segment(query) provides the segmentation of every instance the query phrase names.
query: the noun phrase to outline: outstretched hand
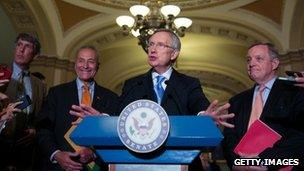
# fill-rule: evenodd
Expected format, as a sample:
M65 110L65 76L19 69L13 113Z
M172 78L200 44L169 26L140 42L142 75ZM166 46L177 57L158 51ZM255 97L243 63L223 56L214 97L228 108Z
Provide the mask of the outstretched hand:
M69 112L70 114L79 118L84 118L86 116L97 116L95 115L102 116L108 116L108 115L98 111L95 109L93 107L82 104L78 105L72 105L71 110ZM82 120L80 119L75 120L77 121L72 122L73 125L77 125Z
M234 116L234 114L232 113L228 113L228 109L230 106L229 102L221 106L218 105L218 100L214 100L208 107L206 111L203 111L199 112L199 115L206 115L210 116L214 120L217 125L221 125L225 127L232 128L234 128L234 125L227 122L227 119L233 118Z

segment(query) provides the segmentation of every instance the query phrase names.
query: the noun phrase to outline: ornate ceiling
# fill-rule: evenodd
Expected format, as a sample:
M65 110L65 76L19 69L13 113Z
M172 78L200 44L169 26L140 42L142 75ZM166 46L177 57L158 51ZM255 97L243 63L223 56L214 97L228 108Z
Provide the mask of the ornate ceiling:
M179 0L163 1L163 2L180 6L182 10L180 15L193 19L193 25L182 39L182 51L177 63L177 69L184 73L200 78L204 89L210 100L216 98L223 101L235 94L251 86L252 82L247 78L245 67L246 48L251 44L258 41L274 43L280 50L281 54L292 50L304 48L304 1L299 0ZM137 44L137 40L131 36L123 36L120 29L115 22L116 17L123 14L130 14L128 9L131 5L141 3L146 1L124 0L1 0L1 5L13 27L12 32L30 32L36 34L42 42L44 56L55 57L59 60L73 61L76 49L82 45L89 44L96 46L101 54L101 67L96 80L111 89L119 93L124 80L144 72L149 68L146 63L146 54ZM5 26L0 26L1 31Z

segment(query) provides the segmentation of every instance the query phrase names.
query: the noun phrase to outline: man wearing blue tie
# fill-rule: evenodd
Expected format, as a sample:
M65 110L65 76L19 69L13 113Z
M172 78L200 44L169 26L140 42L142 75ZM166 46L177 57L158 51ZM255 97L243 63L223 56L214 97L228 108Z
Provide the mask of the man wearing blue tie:
M172 31L165 29L159 29L149 38L148 47L148 56L147 60L151 68L147 73L138 76L130 79L125 82L120 99L120 105L117 114L120 114L124 107L134 101L141 99L147 99L156 102L162 106L168 115L190 115L207 114L211 116L217 124L220 124L228 127L232 127L234 126L226 122L226 118L232 118L235 114L228 114L227 111L229 104L219 107L217 101L215 101L210 104L203 92L199 81L197 78L191 77L178 72L172 67L179 55L181 47L181 43L177 35ZM74 112L69 113L78 117L83 117L87 114L96 114L101 113L96 110L89 107L78 109ZM197 170L200 164L195 160L196 167L195 165L190 166L189 170Z
M230 127L233 126L228 124L223 120L228 117L233 117L234 114L220 115L222 111L224 111L230 106L227 104L219 108L220 112L215 113L218 108L216 100L210 104L203 92L199 80L196 78L185 75L180 73L173 68L173 65L179 55L181 47L181 43L177 35L172 31L165 29L159 29L151 36L148 42L148 56L147 60L151 68L147 73L138 76L130 79L125 82L120 100L120 108L118 112L119 114L123 109L123 108L133 101L141 99L148 99L156 102L162 106L169 115L195 115L199 113L207 113L212 114L215 121L219 124Z

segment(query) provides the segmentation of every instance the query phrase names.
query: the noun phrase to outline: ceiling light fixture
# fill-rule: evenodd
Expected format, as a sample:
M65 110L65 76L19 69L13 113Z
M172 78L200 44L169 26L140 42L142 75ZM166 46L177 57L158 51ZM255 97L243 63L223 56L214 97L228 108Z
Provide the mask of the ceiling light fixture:
M131 31L131 34L139 39L139 43L147 53L147 42L149 38L154 32L156 30L162 28L170 29L174 31L178 36L183 37L185 34L185 30L193 24L191 19L185 17L181 17L177 18L176 17L180 12L180 8L175 5L166 5L161 1L151 0L144 3L144 5L134 5L129 8L130 12L135 18L125 15L117 17L116 21L119 26L122 27L124 35L128 35Z

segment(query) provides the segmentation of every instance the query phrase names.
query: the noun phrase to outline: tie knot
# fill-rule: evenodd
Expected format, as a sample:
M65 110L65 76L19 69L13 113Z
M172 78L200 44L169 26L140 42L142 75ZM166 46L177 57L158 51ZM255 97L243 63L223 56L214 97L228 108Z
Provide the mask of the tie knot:
M89 85L86 83L83 84L83 89L86 90L90 89L89 88Z
M258 89L259 92L263 92L265 90L266 86L262 84L261 84Z
M160 75L159 75L157 76L156 77L156 84L159 85L165 80L165 77Z
M23 70L25 71L21 71L20 73L20 77L22 77L22 78L26 76L29 76L29 71Z

